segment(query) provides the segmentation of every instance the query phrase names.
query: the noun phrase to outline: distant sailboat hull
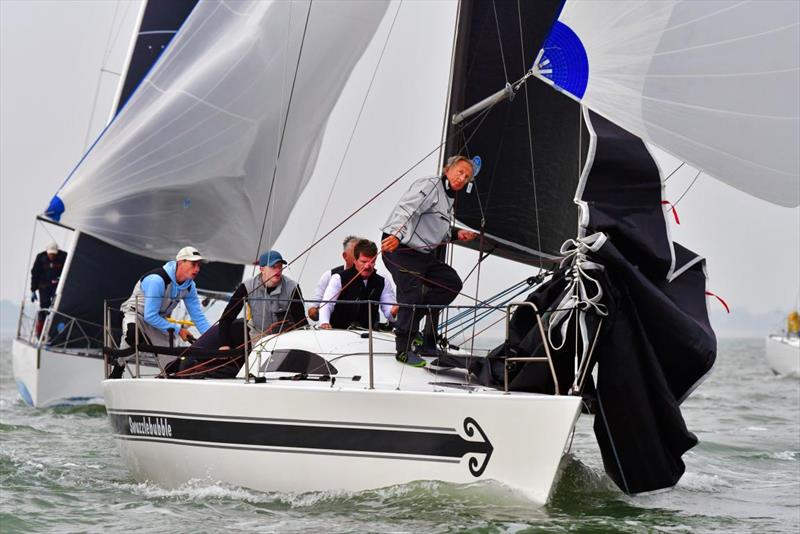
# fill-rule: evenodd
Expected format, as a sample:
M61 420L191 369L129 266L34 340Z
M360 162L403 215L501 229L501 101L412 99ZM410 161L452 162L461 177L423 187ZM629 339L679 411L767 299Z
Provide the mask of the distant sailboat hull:
M102 403L101 381L104 375L102 358L97 356L67 352L58 352L46 347L39 347L16 338L12 344L13 371L20 395L27 404L36 407L42 407L65 404L94 402Z
M48 407L57 405L103 403L102 380L104 376L103 359L99 354L66 350L55 350L46 346L40 347L18 338L12 341L12 362L15 381L20 395L26 404L35 407ZM154 374L158 372L156 367L142 367L142 372L146 374Z
M766 342L766 356L767 364L775 374L782 375L791 375L800 376L800 338L796 337L789 337L778 335L772 335L767 337Z

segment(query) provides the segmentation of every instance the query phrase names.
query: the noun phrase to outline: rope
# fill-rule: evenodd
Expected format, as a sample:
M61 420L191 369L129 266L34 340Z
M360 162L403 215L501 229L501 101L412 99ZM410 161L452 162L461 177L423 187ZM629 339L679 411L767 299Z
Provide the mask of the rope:
M266 225L268 215L277 174L277 171L288 122L288 118L291 110L296 82L299 71L299 67L305 42L311 10L313 6L313 0L310 1L306 18L297 59L286 112L273 168L272 178L268 194L264 216L260 232L258 244L255 256L257 257L260 250Z
M583 238L567 240L561 247L561 251L565 256L562 266L569 266L568 284L561 301L557 306L558 311L552 312L547 331L547 341L553 349L559 350L565 346L568 327L574 316L576 322L575 331L576 341L575 354L578 358L578 335L582 341L579 362L585 359L588 348L588 331L586 323L586 312L591 311L602 317L609 315L606 306L601 303L603 295L602 287L598 280L587 273L594 271L601 272L605 267L588 259L587 254L598 251L608 237L599 232ZM562 341L557 345L553 340L553 333L558 330Z
M699 170L698 171L696 175L690 184L680 197L678 199L675 203L674 202L671 209L675 210L674 209L674 208L686 195L689 191L694 185L696 183L702 172L703 171Z
M367 101L370 95L378 70L380 66L396 21L402 4L401 0L398 6L388 32L382 49L368 86L366 93L363 100L341 159L327 198L320 214L317 226L314 232L312 240L316 237L319 231L333 195L332 194L337 184L346 158L356 131L361 119ZM300 276L302 276L308 261L307 257L300 272Z
M685 162L682 162L679 166L674 169L663 181L662 183L666 183L672 176L686 164Z
M505 61L505 57L499 24L495 1L493 0L492 5L494 14L495 24L497 32L498 42L500 50L500 57L503 67L505 80L508 84L508 74Z
M528 93L526 84L525 88L526 118L528 129L529 153L534 202L534 211L536 223L537 241L537 245L540 252L542 249L540 230L539 214L538 203L538 198L536 188L533 148L532 134L533 134L530 118L530 105ZM525 54L525 50L523 38L523 33L521 11L519 0L517 0L517 5L519 28L521 57L523 72L526 70L524 62ZM540 270L544 270L540 257Z

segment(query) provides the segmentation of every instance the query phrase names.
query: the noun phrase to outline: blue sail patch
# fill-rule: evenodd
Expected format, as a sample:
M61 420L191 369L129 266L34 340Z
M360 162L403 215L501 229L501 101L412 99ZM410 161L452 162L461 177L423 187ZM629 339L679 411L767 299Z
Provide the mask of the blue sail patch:
M549 34L538 57L538 68L542 76L551 80L556 86L580 99L584 94L588 84L589 70L588 59L585 48L576 33L564 23L556 21Z

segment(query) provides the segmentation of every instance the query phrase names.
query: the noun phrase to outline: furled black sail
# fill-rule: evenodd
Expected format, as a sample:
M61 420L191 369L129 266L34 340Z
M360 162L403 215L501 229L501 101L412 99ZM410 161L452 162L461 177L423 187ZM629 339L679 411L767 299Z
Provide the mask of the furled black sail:
M490 252L513 259L551 267L562 243L576 234L578 215L573 199L588 145L589 135L581 127L580 108L573 100L543 84L527 82L513 99L502 101L489 111L457 126L449 126L447 153L481 157L481 166L472 194L459 194L455 212L458 221L478 230L483 229L491 244L484 243L484 252ZM463 1L460 10L450 107L452 114L472 105L522 77L532 66L562 4L559 0L542 0L534 2ZM477 242L459 243L475 248Z
M531 310L523 307L513 315L510 338L486 360L474 363L473 370L484 384L502 385L505 356L543 356L545 343L550 343L560 392L570 391L577 364L583 356L590 357L589 369L597 365L598 379L595 390L589 376L587 387L574 393L585 393L596 409L594 428L607 473L623 491L633 494L675 486L686 468L680 456L698 442L686 427L679 405L710 371L716 355L716 340L706 310L704 260L669 239L661 198L660 174L643 141L592 112L586 114L597 140L579 198L586 205L585 238L565 248L568 258L549 280L527 298L543 311L549 337L543 341ZM553 393L555 388L549 369L540 363L512 364L509 369L509 389ZM599 327L597 342L592 352L593 340Z
M589 215L588 231L604 232L609 238L593 257L604 266L609 325L602 333L594 355L598 363L597 410L594 427L607 472L619 487L628 493L638 493L674 486L686 470L681 455L697 443L697 438L687 429L679 405L712 368L716 354L716 341L706 310L704 260L685 248L671 244L664 219L659 173L643 141L599 116L591 113L591 122L597 135L597 147L582 199L588 203Z

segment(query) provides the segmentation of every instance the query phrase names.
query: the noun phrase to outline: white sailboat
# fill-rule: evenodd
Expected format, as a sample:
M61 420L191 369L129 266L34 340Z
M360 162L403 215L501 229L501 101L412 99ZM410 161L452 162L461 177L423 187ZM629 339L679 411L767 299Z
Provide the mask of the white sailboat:
M419 89L439 99L435 122L444 133L428 145L426 168L438 169L443 157L459 151L482 157L476 195L459 197L457 221L480 231L479 253L506 256L549 271L548 278L509 319L508 342L487 358L450 348L454 362L439 374L395 362L391 335L370 332L299 330L264 339L252 351L239 379L191 380L129 378L102 382L108 412L122 456L136 478L171 486L204 477L263 490L365 489L422 479L467 482L494 479L521 490L540 503L548 499L579 410L590 369L598 363L596 432L610 477L631 494L673 486L684 472L680 456L698 441L686 428L678 407L714 366L715 340L706 316L704 259L670 241L659 171L642 139L652 141L703 168L717 171L749 132L756 147L777 146L768 194L797 205L797 161L786 148L797 145L797 117L786 95L797 95L798 46L770 55L774 43L756 37L773 33L797 41L797 6L775 1L773 12L751 4L710 5L678 1L660 3L657 28L626 19L638 10L625 2L604 2L605 25L578 24L592 14L594 3L498 3L477 1L437 5L435 21L421 4L330 2L201 2L124 111L87 156L59 196L65 208L63 219L101 239L143 254L166 253L188 239L211 257L242 265L273 244L305 187L330 191L340 176L315 165L326 144L348 137L342 163L353 140L388 165L402 144L405 126L421 123L414 101L395 95L393 104L364 115L383 124L382 136L359 140L336 120L336 103L352 72L369 64L376 83L378 67L400 73L410 95ZM764 57L777 57L775 71L791 73L777 83L774 116L795 126L794 131L756 129L765 114L739 110L764 88L727 83L707 130L669 120L652 91L696 84L707 64L682 70L681 46L699 36L709 41L692 46L717 49L709 63L726 56L725 44L756 20L760 28L729 78L751 78ZM627 108L614 105L613 66L631 56L627 47L598 48L599 35L616 35L615 23L638 30L627 38L641 48L633 69L624 72ZM437 33L453 44L445 54L431 48L428 59L445 59L434 78L417 82L405 65L425 63L407 52ZM373 171L351 178L343 198L370 197L385 187ZM671 106L691 110L704 91L675 92ZM385 175L405 177L415 166L395 164ZM734 157L764 168L761 152ZM734 12L739 25L719 25L717 15ZM682 144L652 133L667 131ZM672 72L649 69L654 63Z
M775 374L780 375L800 376L800 335L797 334L800 327L798 316L798 312L795 310L788 314L786 328L781 332L772 334L766 337L766 363Z

